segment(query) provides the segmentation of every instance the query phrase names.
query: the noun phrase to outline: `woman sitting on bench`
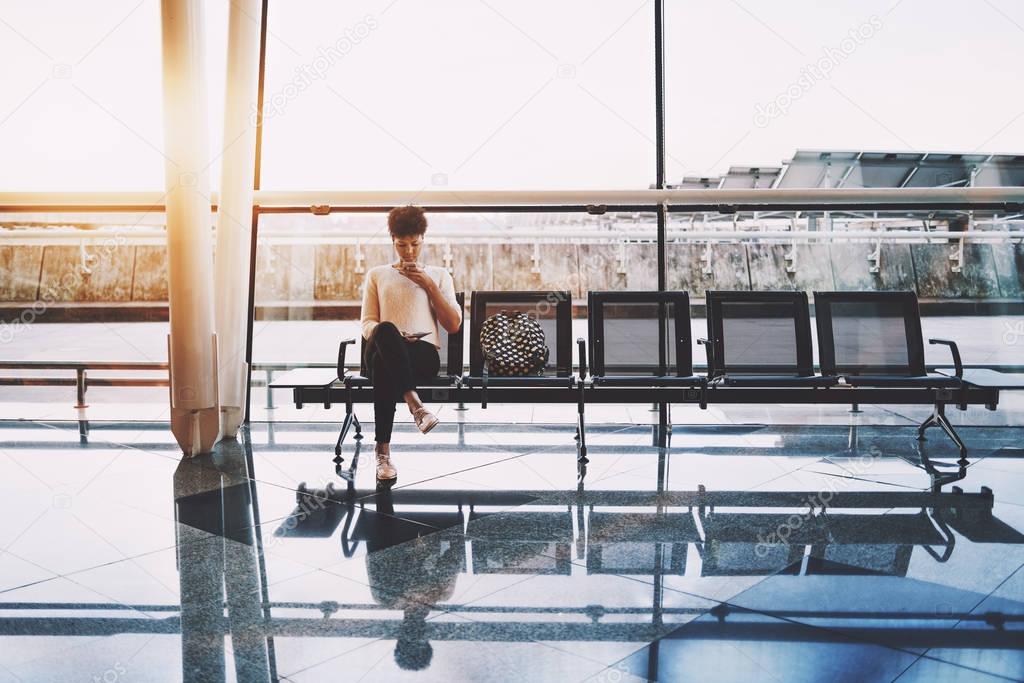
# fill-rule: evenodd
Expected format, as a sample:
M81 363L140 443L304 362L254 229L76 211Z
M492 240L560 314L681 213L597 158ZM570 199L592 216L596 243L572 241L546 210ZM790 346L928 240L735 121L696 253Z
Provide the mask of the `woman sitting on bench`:
M443 267L418 265L428 221L423 210L413 205L393 209L388 216L388 227L398 259L397 262L372 268L366 275L361 315L362 334L364 341L364 365L373 383L377 474L378 480L394 480L398 474L390 459L390 444L396 403L400 398L406 402L419 430L425 434L438 424L438 418L426 409L416 391L416 385L435 377L440 367L438 322L450 333L458 332L463 314L456 300L453 278Z

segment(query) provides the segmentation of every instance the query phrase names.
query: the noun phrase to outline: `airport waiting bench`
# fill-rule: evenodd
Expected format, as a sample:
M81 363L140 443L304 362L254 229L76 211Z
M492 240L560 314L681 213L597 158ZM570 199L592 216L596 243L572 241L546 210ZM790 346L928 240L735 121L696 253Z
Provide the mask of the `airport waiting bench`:
M587 325L589 340L577 338L573 355L571 295L568 291L476 292L472 294L469 325L469 369L464 365L464 325L453 335L442 334L442 364L438 377L420 386L422 399L429 403L487 403L572 404L577 405L577 459L583 475L587 461L585 413L587 404L691 404L705 410L709 405L750 404L860 405L865 404L932 406L933 413L918 428L919 439L931 425L939 426L959 448L961 466L967 464L967 448L946 416L946 406L982 405L994 411L1001 390L1024 388L1020 377L984 370L965 370L955 341L931 338L928 342L949 347L953 368L927 372L920 315L915 292L815 292L819 371L814 368L810 308L806 292L706 291L707 337L696 340L707 355L707 374L694 373L689 295L683 291L651 292L589 292ZM484 319L501 310L522 311L538 321L544 331L551 353L541 376L499 377L489 375L478 335ZM292 389L294 404L345 405L345 416L335 448L335 462L341 462L341 449L348 431L354 426L357 440L362 436L354 405L373 402L372 385L362 368L358 374L347 370L346 351L356 340L340 341L337 368L302 368L277 376L271 388Z

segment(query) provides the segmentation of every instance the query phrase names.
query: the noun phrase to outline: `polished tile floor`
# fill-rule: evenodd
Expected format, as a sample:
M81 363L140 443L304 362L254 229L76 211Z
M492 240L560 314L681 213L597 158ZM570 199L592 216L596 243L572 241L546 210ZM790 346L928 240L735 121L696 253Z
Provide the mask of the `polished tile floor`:
M588 431L590 463L580 482L571 425L444 423L425 438L400 423L393 447L400 478L389 488L375 487L370 433L363 453L350 441L339 466L332 462L335 425L328 423L254 423L239 441L220 443L214 455L183 461L165 423L92 422L89 437L80 437L77 422L0 421L0 681L523 681L991 681L1024 680L1024 428L994 426L962 428L973 462L960 472L953 447L937 434L921 445L905 421L871 426L719 424L680 426L661 439L651 426L600 424ZM935 495L931 485L943 478L951 480Z

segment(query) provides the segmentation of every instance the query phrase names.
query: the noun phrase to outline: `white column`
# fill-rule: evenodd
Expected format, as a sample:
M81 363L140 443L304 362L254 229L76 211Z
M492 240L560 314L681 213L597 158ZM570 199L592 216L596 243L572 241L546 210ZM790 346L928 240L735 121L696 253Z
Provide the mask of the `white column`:
M209 197L207 120L203 12L201 0L161 0L162 27L166 208L170 318L168 353L170 376L171 429L186 456L210 452L218 434L218 410L216 344L213 326L213 261L211 227L211 202Z
M230 3L224 131L224 147L217 220L216 279L216 326L219 350L220 430L221 437L234 438L244 417L247 370L245 359L246 332L248 319L248 278L256 136L256 114L258 88L261 0L234 0Z

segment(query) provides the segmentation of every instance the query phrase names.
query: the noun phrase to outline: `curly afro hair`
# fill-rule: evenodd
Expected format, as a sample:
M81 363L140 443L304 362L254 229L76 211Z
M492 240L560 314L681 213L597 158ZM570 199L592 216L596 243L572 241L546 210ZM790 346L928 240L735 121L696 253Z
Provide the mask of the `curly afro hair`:
M425 234L427 227L427 220L423 209L412 205L393 208L388 215L388 228L392 238L409 237Z

